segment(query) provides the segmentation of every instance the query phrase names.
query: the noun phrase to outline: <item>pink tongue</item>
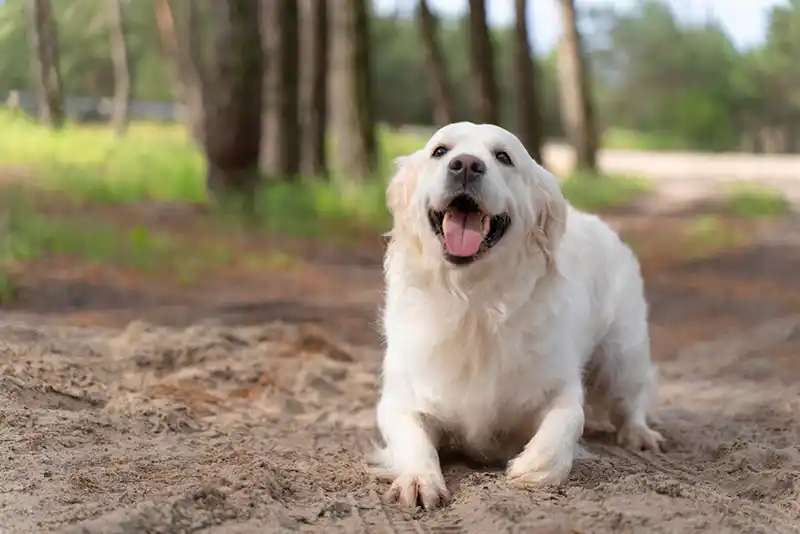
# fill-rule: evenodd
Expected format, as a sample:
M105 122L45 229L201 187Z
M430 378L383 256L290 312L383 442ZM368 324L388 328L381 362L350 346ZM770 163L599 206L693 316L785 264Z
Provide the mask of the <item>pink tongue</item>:
M446 215L448 220L445 226L445 243L447 251L454 256L465 257L473 256L479 251L483 238L481 231L482 216L478 213L464 213L454 210Z

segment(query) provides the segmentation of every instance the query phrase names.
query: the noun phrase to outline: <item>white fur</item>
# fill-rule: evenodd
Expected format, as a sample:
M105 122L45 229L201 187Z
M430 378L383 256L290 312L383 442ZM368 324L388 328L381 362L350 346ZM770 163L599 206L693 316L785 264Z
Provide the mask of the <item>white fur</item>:
M508 461L507 477L524 485L560 484L568 477L585 424L584 405L600 418L608 414L621 444L631 448L657 449L662 438L646 422L648 404L656 384L650 357L647 311L639 265L632 251L598 217L577 211L562 197L557 179L534 161L515 136L497 126L456 122L439 130L422 150L400 159L386 196L395 221L385 261L386 295L383 323L387 345L384 361L382 392L377 409L377 424L386 443L377 456L383 471L395 479L387 498L413 506L420 500L427 509L443 503L449 498L436 451L447 446L487 462ZM489 167L480 187L486 212L508 212L513 221L502 241L473 263L462 267L449 264L444 258L441 244L430 228L426 211L442 208L447 162L459 153L480 157ZM513 168L496 162L495 151L503 149L513 158ZM442 159L431 158L431 151L442 143L451 149Z

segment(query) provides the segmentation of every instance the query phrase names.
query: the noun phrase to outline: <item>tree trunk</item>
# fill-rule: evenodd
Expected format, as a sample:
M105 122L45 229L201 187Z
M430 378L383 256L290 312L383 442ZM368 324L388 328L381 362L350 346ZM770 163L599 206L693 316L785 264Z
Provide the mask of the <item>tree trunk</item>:
M484 123L495 124L499 123L499 103L498 90L495 80L495 73L493 51L492 45L488 30L484 0L469 0L469 29L472 81L475 93L478 120Z
M300 49L302 59L300 63L300 100L302 141L301 145L301 174L311 177L327 177L326 143L327 121L327 82L329 53L328 0L300 0L302 37Z
M180 63L177 38L173 13L169 4L168 0L155 0L155 16L159 34L160 43L170 79L170 86L174 104L181 106L178 119L189 129L189 125L183 112L186 96L186 89Z
M371 177L377 167L376 141L371 96L371 83L369 49L369 30L366 0L336 0L331 6L330 16L332 37L331 50L331 76L332 120L337 150L337 163L338 176L343 180L353 182L365 181Z
M362 134L366 142L367 156L370 168L373 173L377 171L378 165L378 153L377 138L375 129L376 119L373 96L372 80L371 29L370 24L372 3L367 0L355 0L354 15L355 15L356 61L357 67L356 71L359 75L359 93L361 97L360 106L366 119L362 123Z
M274 124L269 126L272 134L263 140L266 144L261 148L267 152L266 158L262 161L262 167L270 175L284 179L291 179L300 175L300 148L301 144L299 118L299 17L297 0L270 0L273 4L265 6L262 16L273 18L270 29L274 31L276 39L269 46L269 66L266 70L267 82L266 90L269 104L265 114L268 121L274 116Z
M112 124L117 135L122 137L126 132L129 120L129 110L131 94L131 81L129 55L126 39L121 0L106 0L111 52L114 74L114 99L112 119Z
M183 124L194 140L202 147L203 141L203 120L202 81L194 65L196 59L200 64L199 56L193 60L193 53L198 55L197 22L196 6L194 1L183 4L179 24L176 24L175 13L168 0L155 0L155 11L161 45L168 68L173 98L178 110L177 115L178 121ZM175 27L180 25L180 31Z
M581 171L596 172L598 140L593 103L589 80L589 71L578 29L574 0L559 0L561 9L563 32L559 45L558 54L562 115L569 140L575 151L575 169Z
M29 18L29 41L33 56L34 74L33 79L36 86L38 101L38 113L40 121L45 124L57 129L63 127L65 120L65 112L62 91L62 84L59 65L59 52L57 28L50 0L27 0L26 4Z
M279 2L274 0L261 0L261 20L262 46L264 58L262 118L262 142L260 158L260 167L266 178L277 178L277 162L280 143L277 139L280 135L280 117L281 111L279 106L278 95L280 91L280 35Z
M430 95L433 105L434 122L438 128L454 122L454 105L444 61L437 37L437 21L435 16L430 10L426 0L419 0L418 22L426 53L426 61L430 83L429 87Z
M202 64L195 66L203 80L205 140L205 151L207 159L207 188L214 198L240 196L246 203L245 208L250 212L254 207L254 197L259 184L259 154L261 142L261 120L263 65L259 19L259 3L251 0L217 0L213 6L214 24L212 38L211 76L205 76Z
M537 67L529 43L526 15L527 0L515 0L516 17L514 35L515 50L514 55L515 65L514 70L515 78L516 114L518 122L517 128L520 139L533 159L540 163L542 162L543 128L543 119L540 105Z

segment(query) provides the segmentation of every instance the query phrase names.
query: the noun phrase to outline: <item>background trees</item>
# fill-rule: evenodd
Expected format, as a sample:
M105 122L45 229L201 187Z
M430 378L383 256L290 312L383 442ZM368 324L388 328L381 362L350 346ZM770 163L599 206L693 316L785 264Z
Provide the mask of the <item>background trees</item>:
M496 79L494 51L487 25L485 0L469 0L469 25L470 59L472 74L472 90L475 96L475 112L478 121L485 123L498 123L500 119L499 98Z
M262 172L274 178L333 175L340 180L357 182L369 179L380 166L376 148L377 125L439 125L458 120L496 122L516 131L536 158L545 139L565 139L575 146L579 166L594 169L596 148L601 144L647 148L800 152L800 62L800 2L792 1L771 10L767 42L755 50L739 51L716 22L688 25L678 21L668 5L658 0L644 0L630 10L606 6L577 13L572 0L560 0L564 32L560 49L534 55L528 46L537 24L526 24L526 0L515 0L517 22L506 28L487 28L484 0L471 0L462 19L441 18L424 0L416 2L412 11L376 16L367 0L260 0L260 28L236 14L245 7L233 0L184 2L165 0L79 0L52 3L48 0L5 0L0 11L0 95L18 89L36 95L39 118L57 128L64 121L62 95L112 98L117 103L108 109L120 133L125 132L127 101L174 101L178 115L199 145L216 155L210 161L237 159L221 132L244 143L235 152L249 162L253 153L251 135L260 135L258 154ZM244 65L261 73L261 97L252 96L256 81L237 70ZM253 45L261 57L235 59ZM259 131L250 122L257 108L263 116ZM245 23L241 39L231 36Z
M598 144L596 122L588 68L581 36L579 30L574 0L559 0L562 22L562 35L558 48L558 68L561 91L561 111L565 132L569 141L575 149L576 165L579 170L597 171L596 155Z
M331 54L330 89L332 126L336 136L336 168L342 179L349 181L364 181L371 177L377 168L377 150L373 109L368 14L367 0L338 0L330 11L329 18L331 33Z
M537 69L529 44L530 40L526 17L528 4L526 0L515 0L514 51L514 68L515 100L517 111L517 129L519 137L531 155L538 161L542 160L542 148L544 136L539 96L539 83Z
M121 0L106 0L109 33L111 54L114 72L114 106L111 120L117 135L123 135L128 126L129 103L131 95L131 76L126 37L124 26L123 6Z
M214 3L210 62L195 65L202 83L204 119L204 150L207 160L207 188L216 197L235 192L251 200L259 182L259 158L261 147L263 62L261 50L260 14L259 3L251 0L229 0Z
M50 0L27 0L26 5L29 21L28 28L33 82L37 96L39 117L42 122L57 128L62 126L65 118L62 97L62 86L60 70L59 47L57 28Z
M441 127L454 121L453 98L444 59L438 39L438 22L436 16L431 12L426 0L420 0L417 11L418 22L423 43L425 47L425 55L429 81L429 87L434 124Z

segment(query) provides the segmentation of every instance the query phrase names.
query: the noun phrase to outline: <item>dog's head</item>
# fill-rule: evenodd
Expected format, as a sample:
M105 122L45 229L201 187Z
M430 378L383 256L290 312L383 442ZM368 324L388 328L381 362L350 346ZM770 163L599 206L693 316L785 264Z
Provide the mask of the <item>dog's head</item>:
M448 125L437 131L423 149L397 160L397 170L388 187L387 202L394 219L392 237L413 245L425 258L453 269L465 269L477 263L509 261L511 255L534 248L547 259L548 268L553 266L554 251L565 230L566 203L556 178L533 160L517 137L499 126L461 122Z

